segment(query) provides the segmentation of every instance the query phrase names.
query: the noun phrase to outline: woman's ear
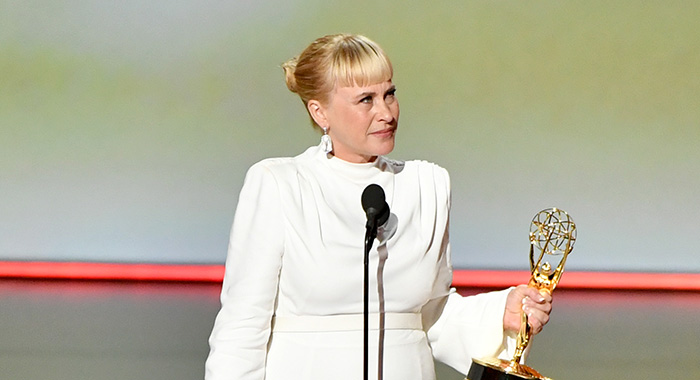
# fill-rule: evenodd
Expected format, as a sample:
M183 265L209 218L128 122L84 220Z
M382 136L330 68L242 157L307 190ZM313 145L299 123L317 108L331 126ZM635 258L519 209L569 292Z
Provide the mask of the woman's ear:
M323 128L329 126L328 120L326 116L326 112L325 108L319 101L315 100L310 100L307 104L307 108L310 115L314 121L319 127Z

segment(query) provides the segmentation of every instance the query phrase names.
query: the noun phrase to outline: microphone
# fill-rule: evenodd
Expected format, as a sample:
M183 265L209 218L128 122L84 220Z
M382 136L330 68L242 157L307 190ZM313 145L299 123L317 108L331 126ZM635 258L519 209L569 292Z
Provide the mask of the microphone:
M385 194L381 186L374 184L369 184L362 193L361 200L362 205L367 217L367 222L366 227L376 238L376 232L378 227L383 225L388 221L390 214L389 206L385 200Z

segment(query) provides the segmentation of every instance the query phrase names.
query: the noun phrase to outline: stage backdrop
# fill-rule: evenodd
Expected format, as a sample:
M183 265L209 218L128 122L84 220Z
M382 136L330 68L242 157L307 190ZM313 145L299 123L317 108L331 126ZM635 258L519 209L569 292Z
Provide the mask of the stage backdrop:
M0 260L23 260L178 263L222 263L239 190L247 167L265 157L295 155L319 141L299 100L286 89L279 64L301 51L314 37L337 32L363 33L380 43L392 57L402 113L397 147L391 158L427 159L450 170L453 188L452 239L454 265L458 268L527 268L529 222L535 213L552 205L570 212L578 225L579 239L567 267L572 270L669 271L700 272L700 106L700 2L684 1L382 1L259 1L171 0L103 2L31 0L21 2L1 0L0 11Z

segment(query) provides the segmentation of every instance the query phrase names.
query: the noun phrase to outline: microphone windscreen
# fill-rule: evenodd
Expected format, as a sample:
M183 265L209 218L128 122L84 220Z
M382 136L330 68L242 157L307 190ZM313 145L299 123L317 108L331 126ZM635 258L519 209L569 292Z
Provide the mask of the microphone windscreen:
M367 216L368 222L372 221L376 222L375 226L382 226L388 221L390 214L389 206L385 200L385 194L382 188L378 185L374 184L370 184L364 190L361 198L362 206Z
M369 184L365 189L362 194L361 199L362 206L366 214L367 213L371 212L370 209L374 209L373 212L376 213L380 211L384 208L385 200L385 194L383 190L379 185L375 184Z

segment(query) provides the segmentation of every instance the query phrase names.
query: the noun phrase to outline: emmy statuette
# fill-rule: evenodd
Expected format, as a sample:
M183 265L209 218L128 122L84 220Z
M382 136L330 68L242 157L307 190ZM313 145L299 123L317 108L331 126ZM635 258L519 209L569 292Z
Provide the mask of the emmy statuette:
M565 261L572 250L576 239L576 226L572 219L565 211L556 208L544 209L536 214L531 223L529 236L530 242L530 262L531 276L528 286L537 288L541 292L552 292L559 282L564 269ZM525 313L521 311L521 325L516 340L516 348L513 358L509 361L495 358L473 359L471 367L465 380L519 380L526 379L551 380L530 367L524 364L523 355L532 338L532 331ZM558 258L559 261L555 268L548 260Z

